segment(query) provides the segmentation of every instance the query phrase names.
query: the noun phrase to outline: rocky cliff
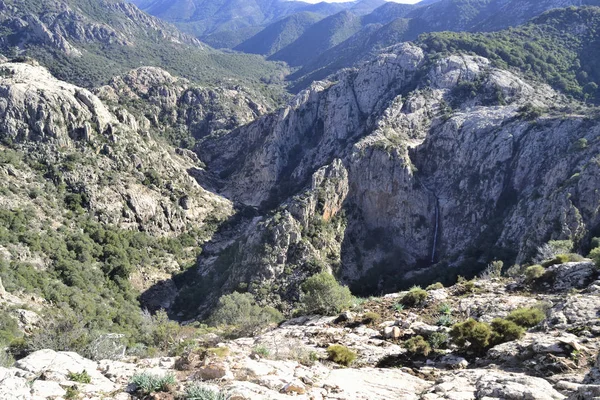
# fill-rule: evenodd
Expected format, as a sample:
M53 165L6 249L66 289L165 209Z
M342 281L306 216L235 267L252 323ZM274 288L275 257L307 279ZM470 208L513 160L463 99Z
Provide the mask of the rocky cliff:
M230 291L241 284L257 294L267 278L269 297L295 298L289 285L319 268L331 268L358 293L375 293L417 281L473 273L494 258L519 263L529 261L538 246L552 239L571 239L584 248L592 233L598 228L596 155L598 125L595 110L570 101L544 84L528 82L516 73L494 67L486 58L460 55L433 57L413 45L403 44L390 49L357 69L343 71L301 93L286 107L217 139L204 141L197 151L210 170L223 179L222 194L234 201L256 208L263 215L240 227L236 244L229 247L227 274L218 274L213 258L201 259L201 277L217 274ZM309 235L317 227L317 247ZM321 185L327 175L329 184Z

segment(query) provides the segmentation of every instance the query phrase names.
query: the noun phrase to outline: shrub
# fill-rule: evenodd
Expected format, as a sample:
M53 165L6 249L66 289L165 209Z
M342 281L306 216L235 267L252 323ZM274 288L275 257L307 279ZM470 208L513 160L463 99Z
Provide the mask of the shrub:
M457 282L456 289L457 287L458 294L462 294L473 293L475 290L475 284L474 280L466 280L463 276L459 276L457 280Z
M381 315L377 313L373 312L368 312L364 314L362 322L365 324L374 324L380 321L381 319Z
M551 259L555 258L557 255L562 254L570 253L574 245L572 240L555 240L554 241L550 241L542 246L538 247L538 253L535 259L537 263L540 262Z
M87 384L91 383L91 378L89 374L88 374L86 370L83 370L83 371L79 373L73 372L69 372L68 376L67 376L69 381L70 381Z
M431 346L422 336L418 335L411 338L407 340L403 344L409 354L416 356L420 355L427 356L431 353Z
M426 299L428 295L426 290L424 290L417 286L415 286L409 290L409 292L405 294L402 298L402 302L405 306L414 307L421 305Z
M338 364L346 366L350 366L357 356L357 354L351 350L344 346L335 344L337 345L332 345L327 348L327 353L330 360Z
M439 310L440 314L448 315L452 314L452 310L451 305L447 303L444 303L440 305Z
M332 275L326 272L321 272L307 279L302 286L302 290L303 294L301 298L303 313L310 314L335 315L348 308L352 305L352 296L348 288L339 284Z
M428 337L428 341L431 346L434 350L445 348L447 344L449 339L449 335L447 333L441 332L434 332Z
M206 349L206 354L213 355L220 358L224 358L228 356L230 353L230 349L227 347L213 347L215 348L210 348Z
M74 386L70 386L65 388L65 392L64 399L69 400L79 399L80 394L79 390Z
M404 308L404 304L400 303L396 303L394 306L394 309L399 312L403 311L405 307Z
M214 391L204 386L197 384L192 384L186 388L184 398L187 400L229 400L230 396L222 392Z
M501 261L494 261L488 265L484 271L480 274L480 278L483 279L487 280L496 278L500 278L502 274L503 262Z
M591 240L591 249L599 248L600 246L600 237L593 237Z
M491 344L495 345L519 339L522 337L525 331L522 327L511 321L506 319L496 318L491 323L492 332L492 336L490 340Z
M215 326L222 325L228 325L236 328L235 334L240 335L251 335L259 331L269 324L280 322L283 318L282 314L278 311L270 307L262 307L256 304L252 295L248 293L239 293L235 292L221 297L215 310L209 319L210 323Z
M588 256L589 258L593 260L596 265L596 266L600 268L600 248L598 247L596 247L591 250Z
M441 326L451 326L453 323L453 318L448 314L443 314L439 316L436 322L436 325Z
M449 333L452 339L458 346L465 347L469 343L469 349L480 351L486 348L489 344L492 333L491 329L489 325L470 318L463 322L453 325Z
M434 290L443 289L444 287L444 286L441 282L437 282L435 283L430 285L426 287L426 290Z
M138 373L132 376L130 383L131 384L135 385L137 391L143 394L147 395L154 392L169 392L176 383L175 375L167 374L162 376L144 372L142 373Z
M506 270L506 276L513 278L516 278L522 275L523 274L523 270L521 266L517 264L515 264Z
M271 353L269 349L266 346L262 345L258 345L260 346L256 346L253 350L253 353L262 357L265 358L269 357Z
M513 322L518 325L526 328L530 328L535 326L542 322L546 317L544 312L538 308L532 307L528 308L519 308L513 311L508 315L506 319Z
M524 273L525 275L525 280L528 282L532 282L544 276L545 272L545 268L540 265L534 265L526 268Z

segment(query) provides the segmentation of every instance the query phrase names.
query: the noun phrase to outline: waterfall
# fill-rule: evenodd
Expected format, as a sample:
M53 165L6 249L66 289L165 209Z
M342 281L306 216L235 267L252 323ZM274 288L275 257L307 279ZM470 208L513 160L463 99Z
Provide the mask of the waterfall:
M435 261L436 250L439 225L439 198L432 193L434 195L435 199L435 223L434 236L432 252L431 258L431 262L434 263Z

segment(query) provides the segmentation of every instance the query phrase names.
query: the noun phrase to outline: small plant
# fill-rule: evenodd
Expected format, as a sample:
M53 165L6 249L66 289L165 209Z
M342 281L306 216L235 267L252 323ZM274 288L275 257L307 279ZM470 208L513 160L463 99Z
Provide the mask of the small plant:
M64 396L64 399L69 400L74 400L78 398L80 394L79 390L74 386L69 386L65 388L65 390L66 392Z
M463 276L459 276L457 280L457 284L456 286L458 290L458 294L464 294L473 293L475 290L475 284L474 280L466 280Z
M271 353L269 349L266 346L262 345L258 345L260 346L256 346L253 350L253 353L260 356L261 357L265 358L269 357Z
M444 287L444 285L442 283L438 282L435 283L430 285L426 287L427 292L428 291L431 290L436 290L443 289Z
M91 378L89 374L88 374L86 370L83 370L83 371L79 373L73 372L69 372L68 376L67 376L69 381L87 384L91 383Z
M540 265L534 265L526 268L524 273L525 277L525 280L530 283L531 283L541 278L545 273L545 268Z
M447 303L442 303L444 304L440 305L439 310L440 314L446 315L450 315L452 314L452 310L451 306Z
M416 356L420 355L427 356L431 353L431 346L422 336L418 335L413 337L409 339L404 342L404 346L409 354Z
M217 347L213 348L210 348L206 349L206 354L209 355L213 355L220 358L224 358L228 356L230 353L230 349L227 347Z
M436 322L436 325L441 326L447 326L445 327L451 326L454 322L452 317L448 314L443 314L439 316Z
M404 304L400 303L397 303L394 305L394 309L398 312L399 312L403 311L405 307Z
M460 347L467 347L472 350L477 351L481 351L488 347L490 339L492 335L492 331L489 325L471 318L463 322L455 324L450 331L450 335L453 341Z
M546 318L545 313L541 309L534 307L528 308L520 308L513 311L508 315L506 319L513 322L518 325L522 327L529 328L536 326Z
M495 318L491 323L492 332L492 336L489 342L494 345L520 339L523 335L525 331L522 327L507 319Z
M432 349L436 350L440 349L445 348L447 344L449 339L449 335L443 332L434 332L428 337L428 341L432 348Z
M505 273L507 277L516 278L522 275L523 274L523 270L521 266L517 264L515 264L507 269Z
M130 382L132 384L136 386L136 390L143 394L147 395L154 392L169 392L176 383L175 375L167 374L162 376L144 372L133 375Z
M488 265L484 271L480 274L480 278L486 280L488 280L496 278L500 278L502 274L503 265L504 265L502 261L494 261Z
M375 324L381 320L381 315L377 313L373 312L368 312L364 314L362 321L365 324Z
M402 298L402 302L405 306L414 307L419 306L424 303L428 295L426 290L424 290L417 286L413 286Z
M185 400L229 400L230 396L222 392L215 391L196 383L191 385L186 388L184 396Z
M330 360L338 364L346 366L350 366L357 356L357 354L351 350L344 346L335 344L337 345L332 345L327 348L327 353Z

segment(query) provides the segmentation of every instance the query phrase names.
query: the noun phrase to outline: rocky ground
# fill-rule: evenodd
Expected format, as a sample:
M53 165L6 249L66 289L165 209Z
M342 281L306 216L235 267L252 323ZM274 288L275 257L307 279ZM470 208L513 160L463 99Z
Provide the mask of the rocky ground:
M231 399L371 399L520 399L527 400L564 399L591 399L600 397L600 318L600 283L597 270L592 263L585 261L550 267L553 278L532 287L509 278L481 279L447 288L430 289L423 306L403 309L397 305L405 292L366 300L352 310L335 317L309 316L289 320L255 337L226 340L213 332L198 338L198 347L179 357L90 361L74 353L40 350L16 362L13 367L0 369L0 399L56 399L63 398L104 399L145 398L130 382L135 374L173 375L176 381L161 392L147 395L153 399L192 398L184 395L186 388L195 382L229 395ZM546 319L531 329L520 339L495 346L483 353L474 354L450 344L423 356L409 357L404 345L407 339L419 335L428 338L434 333L448 332L450 328L435 323L442 309L456 322L472 317L480 321L506 316L512 310L536 305L546 310ZM358 355L351 367L344 367L328 360L327 346L340 343ZM87 372L89 383L76 382L83 371Z

